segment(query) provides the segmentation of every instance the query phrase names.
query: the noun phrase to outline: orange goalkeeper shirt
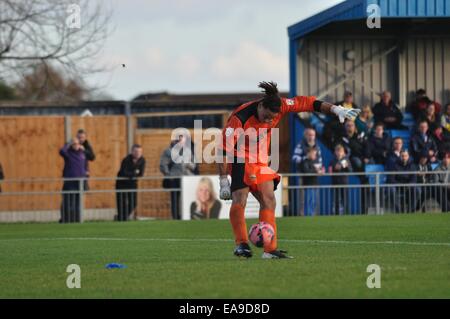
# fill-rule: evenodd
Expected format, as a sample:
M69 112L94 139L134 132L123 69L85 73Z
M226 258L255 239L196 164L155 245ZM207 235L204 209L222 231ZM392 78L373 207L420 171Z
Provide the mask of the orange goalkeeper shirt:
M222 146L224 153L233 158L239 158L247 163L255 163L261 165L267 165L272 129L276 127L284 115L290 112L310 112L314 111L313 103L317 98L313 96L298 96L293 98L281 98L282 103L280 111L273 119L271 123L260 122L257 117L257 105L261 100L251 101L240 106L231 114L222 132Z

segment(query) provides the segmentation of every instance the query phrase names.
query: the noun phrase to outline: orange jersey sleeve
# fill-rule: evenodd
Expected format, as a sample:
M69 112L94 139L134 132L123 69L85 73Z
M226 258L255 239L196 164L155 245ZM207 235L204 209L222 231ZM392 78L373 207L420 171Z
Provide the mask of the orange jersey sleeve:
M242 130L242 126L241 122L236 116L232 115L228 120L223 130L222 131L222 147L223 153L234 153L235 146L239 137L238 135Z
M313 103L316 99L316 97L314 96L297 96L293 98L282 98L281 113L286 113L293 112L297 113L302 112L313 112L314 110Z

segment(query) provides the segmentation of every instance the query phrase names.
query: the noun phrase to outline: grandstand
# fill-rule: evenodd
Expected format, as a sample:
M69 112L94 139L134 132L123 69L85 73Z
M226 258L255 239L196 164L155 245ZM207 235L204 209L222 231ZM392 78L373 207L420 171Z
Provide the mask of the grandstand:
M378 1L352 0L341 3L293 25L288 28L290 51L290 96L309 94L331 102L341 101L345 91L353 92L354 102L360 106L367 105L372 106L380 100L381 93L385 90L391 91L393 101L397 102L403 111L402 130L387 130L391 137L401 137L404 142L404 148L408 148L411 135L415 128L415 122L412 114L404 111L412 100L417 89L424 88L433 100L443 105L450 102L450 61L446 52L450 51L450 39L447 31L450 27L450 8L440 1ZM291 153L302 138L305 126L312 126L321 137L328 118L321 115L313 114L302 118L294 115L290 117L291 143ZM371 4L376 4L380 6L381 29L372 29L365 26L369 15L366 9ZM325 167L330 162L331 153L327 147L329 141L323 140L319 144L324 155ZM366 171L383 170L383 166L373 166L367 165Z

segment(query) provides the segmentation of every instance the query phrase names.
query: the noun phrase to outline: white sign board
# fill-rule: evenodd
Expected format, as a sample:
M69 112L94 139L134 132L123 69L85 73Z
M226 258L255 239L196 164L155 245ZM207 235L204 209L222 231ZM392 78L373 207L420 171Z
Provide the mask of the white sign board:
M210 218L229 219L229 213L231 204L231 200L225 201L219 199L219 175L204 175L202 176L183 176L181 184L182 194L182 212L181 216L183 220ZM259 203L250 192L248 199L245 214L246 218L259 218ZM276 204L275 216L282 217L282 196L281 183L279 183L275 192Z

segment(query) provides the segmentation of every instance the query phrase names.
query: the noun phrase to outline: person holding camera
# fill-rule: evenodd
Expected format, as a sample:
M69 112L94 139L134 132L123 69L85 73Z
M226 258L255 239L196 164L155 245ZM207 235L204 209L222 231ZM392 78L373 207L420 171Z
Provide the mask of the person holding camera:
M80 143L79 139L75 137L61 148L60 153L64 160L63 177L64 178L61 211L61 216L60 223L80 222L81 218L80 203L80 186L81 178L86 178L86 160L85 153Z
M80 143L80 148L84 151L86 159L86 177L89 178L90 176L89 161L94 161L96 157L93 148L90 143L87 139L87 134L85 130L80 128L77 132L77 137ZM89 190L89 186L88 181L86 178L84 185L84 190Z

